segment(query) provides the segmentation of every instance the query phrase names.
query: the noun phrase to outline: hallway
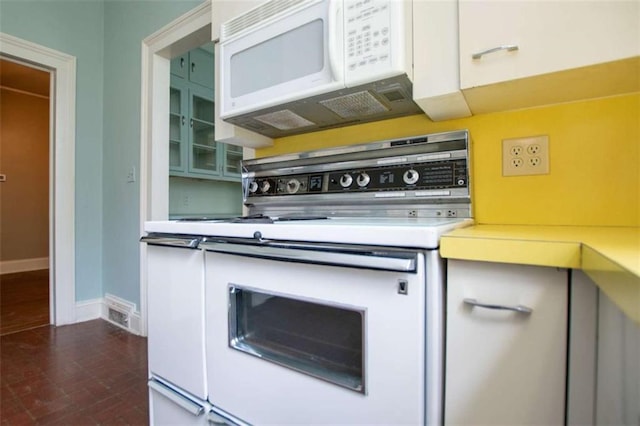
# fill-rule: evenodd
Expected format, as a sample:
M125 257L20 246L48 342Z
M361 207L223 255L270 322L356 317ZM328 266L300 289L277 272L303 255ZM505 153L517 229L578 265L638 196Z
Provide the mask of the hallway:
M97 320L59 327L45 326L0 337L0 417L2 426L46 424L82 425L113 424L148 425L147 372L147 342L145 338L133 335L103 320Z
M50 324L49 311L49 269L0 275L0 336L37 327L44 326Z

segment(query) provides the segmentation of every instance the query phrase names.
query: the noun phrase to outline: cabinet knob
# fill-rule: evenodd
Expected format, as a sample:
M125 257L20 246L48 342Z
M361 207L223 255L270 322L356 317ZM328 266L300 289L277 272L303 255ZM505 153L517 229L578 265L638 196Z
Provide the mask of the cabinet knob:
M515 51L519 49L520 48L516 45L504 45L500 46L489 49L479 52L475 53L472 55L472 59L477 60L482 58L482 56L492 53L504 50L509 51Z

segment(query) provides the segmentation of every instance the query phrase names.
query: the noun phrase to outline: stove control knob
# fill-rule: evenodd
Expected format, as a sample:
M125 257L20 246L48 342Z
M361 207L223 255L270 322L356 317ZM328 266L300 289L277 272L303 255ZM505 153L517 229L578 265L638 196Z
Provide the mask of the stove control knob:
M403 180L406 184L411 185L415 184L418 180L419 178L419 173L415 170L414 169L410 169L405 172L403 176Z
M255 181L253 181L249 183L249 192L253 194L254 192L255 194L258 189L258 183Z
M271 185L269 181L267 180L263 180L265 181L262 181L260 186L260 190L262 193L266 193L271 189Z
M293 194L297 193L300 188L301 184L299 180L294 178L294 179L289 180L287 183L286 189L289 194Z
M359 174L356 180L357 185L360 187L364 187L368 185L370 181L370 176L365 172L363 172Z
M340 184L343 188L347 188L351 185L353 181L353 177L350 174L346 173L342 175L340 179Z

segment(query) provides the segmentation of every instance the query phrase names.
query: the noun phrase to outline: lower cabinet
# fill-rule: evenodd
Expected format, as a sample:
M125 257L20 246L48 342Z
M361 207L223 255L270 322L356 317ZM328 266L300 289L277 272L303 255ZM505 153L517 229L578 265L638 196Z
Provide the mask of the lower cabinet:
M455 260L448 260L445 408L445 424L484 424L539 425L563 424L565 420L565 405L567 362L568 296L569 271L555 268Z

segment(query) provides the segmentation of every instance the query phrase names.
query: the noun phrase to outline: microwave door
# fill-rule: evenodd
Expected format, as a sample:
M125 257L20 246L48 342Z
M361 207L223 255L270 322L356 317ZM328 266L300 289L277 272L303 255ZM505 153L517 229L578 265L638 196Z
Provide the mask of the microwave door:
M344 82L343 47L343 36L342 1L320 0L290 13L284 13L282 17L258 23L239 34L221 42L221 118L229 118L287 102L346 87Z

